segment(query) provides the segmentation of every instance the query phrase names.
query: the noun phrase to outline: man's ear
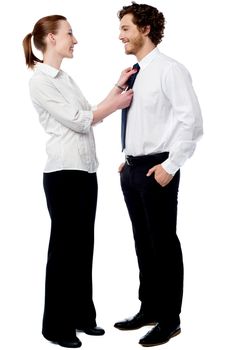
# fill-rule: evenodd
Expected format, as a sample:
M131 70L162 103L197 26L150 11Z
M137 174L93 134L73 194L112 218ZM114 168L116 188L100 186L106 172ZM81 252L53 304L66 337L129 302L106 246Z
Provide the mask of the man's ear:
M142 28L142 32L144 35L148 35L149 34L151 29L150 25L148 25Z

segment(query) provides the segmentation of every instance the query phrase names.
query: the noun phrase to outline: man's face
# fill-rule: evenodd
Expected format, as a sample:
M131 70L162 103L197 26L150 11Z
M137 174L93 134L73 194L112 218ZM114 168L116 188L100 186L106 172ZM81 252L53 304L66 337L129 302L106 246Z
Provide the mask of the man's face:
M126 54L130 54L137 55L142 48L143 47L145 38L142 32L140 32L137 26L133 23L132 18L133 20L133 15L131 14L127 14L121 19L120 24L120 33L119 38L122 42L124 44L125 52Z

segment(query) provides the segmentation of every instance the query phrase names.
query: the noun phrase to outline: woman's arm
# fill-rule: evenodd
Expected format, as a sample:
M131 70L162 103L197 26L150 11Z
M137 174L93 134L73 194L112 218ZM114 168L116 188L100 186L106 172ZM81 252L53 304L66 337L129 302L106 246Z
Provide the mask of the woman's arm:
M113 88L102 102L98 104L97 108L93 113L93 124L94 124L102 120L106 117L114 112L118 109L122 109L128 107L131 103L132 98L133 96L133 92L132 90L124 91L127 87L126 83L131 75L135 73L135 69L130 68L126 68L128 69L123 70L118 80L118 81Z
M118 109L124 108L129 106L131 102L133 94L132 90L124 92L119 88L115 86L101 103L99 103L96 110L87 109L83 110L82 106L77 103L76 105L67 100L50 80L39 77L33 77L30 81L30 92L33 103L39 114L46 112L63 125L75 132L82 133L88 132L92 124L94 124L100 121ZM128 68L122 72L118 84L124 84L132 73Z
M131 102L133 95L133 91L132 89L128 91L120 93L115 91L119 88L115 87L110 91L110 92L106 98L99 104L98 103L97 108L93 113L93 120L92 124L99 122L109 115L116 111L116 110L125 108L129 106Z

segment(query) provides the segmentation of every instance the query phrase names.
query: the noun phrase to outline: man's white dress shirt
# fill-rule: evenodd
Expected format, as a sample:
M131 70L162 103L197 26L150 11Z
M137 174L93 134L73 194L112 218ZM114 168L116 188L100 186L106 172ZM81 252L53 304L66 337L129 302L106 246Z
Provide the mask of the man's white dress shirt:
M184 66L173 59L163 54L156 48L139 62L140 70L138 74L133 87L134 93L133 101L129 110L127 118L126 139L126 146L125 151L126 155L136 156L154 154L164 152L169 152L169 158L161 164L168 173L174 174L194 152L197 141L203 133L202 126L202 117L198 101L192 86L190 74Z
M62 170L79 170L86 171L90 173L96 172L98 165L96 154L94 137L92 127L93 115L92 108L83 95L79 88L69 75L62 71L45 64L37 63L34 73L30 80L29 85L32 102L39 115L40 122L45 130L50 136L46 148L48 157L44 172L52 172Z

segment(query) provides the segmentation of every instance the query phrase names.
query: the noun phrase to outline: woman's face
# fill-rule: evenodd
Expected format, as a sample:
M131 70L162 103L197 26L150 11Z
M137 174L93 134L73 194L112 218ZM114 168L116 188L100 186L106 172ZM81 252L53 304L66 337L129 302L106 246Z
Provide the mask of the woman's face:
M58 30L56 34L53 34L54 40L54 48L57 54L62 58L72 58L73 56L74 45L78 43L76 39L73 35L71 27L68 21L64 20L61 20L60 23Z

